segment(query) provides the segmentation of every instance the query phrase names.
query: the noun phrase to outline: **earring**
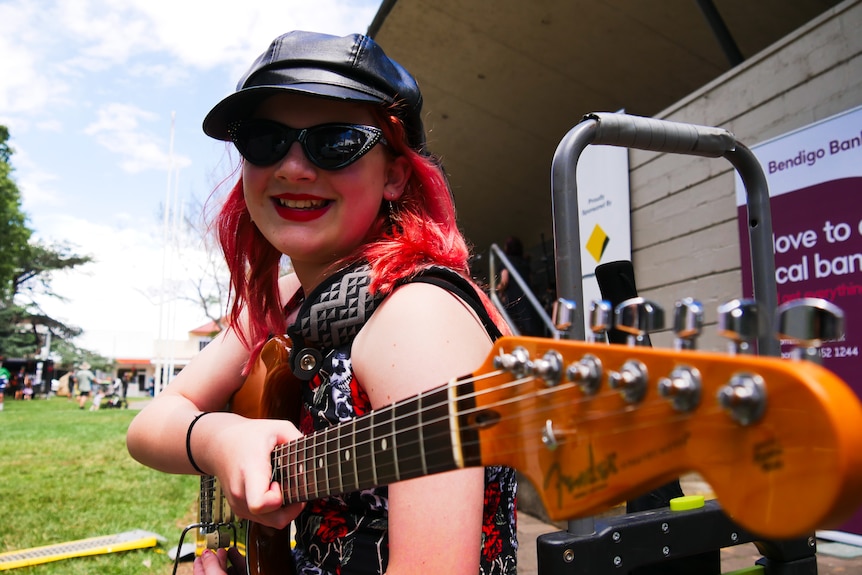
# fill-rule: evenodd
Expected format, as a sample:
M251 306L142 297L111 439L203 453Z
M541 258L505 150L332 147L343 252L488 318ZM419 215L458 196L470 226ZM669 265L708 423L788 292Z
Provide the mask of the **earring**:
M400 216L400 204L397 200L393 199L391 200L387 200L388 217L389 223L395 226L399 226Z

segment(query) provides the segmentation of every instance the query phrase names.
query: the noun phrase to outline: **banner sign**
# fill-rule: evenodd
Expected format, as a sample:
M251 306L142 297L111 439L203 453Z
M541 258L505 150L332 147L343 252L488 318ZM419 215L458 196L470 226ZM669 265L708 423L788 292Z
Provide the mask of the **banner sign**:
M842 378L862 397L862 357L859 352L862 347L862 107L861 106L751 147L765 173L770 191L778 303L810 297L828 300L844 310L846 337L841 341L827 343L822 349L823 364ZM745 190L737 174L736 187L742 266L743 294L752 298L753 286ZM862 511L844 528L862 534ZM788 354L791 347L782 341L782 355Z
M630 198L628 148L599 145L590 145L585 148L580 156L576 175L577 181L582 283L584 311L585 333L590 334L588 306L592 301L601 299L601 294L595 276L595 268L600 264L621 260L631 260Z

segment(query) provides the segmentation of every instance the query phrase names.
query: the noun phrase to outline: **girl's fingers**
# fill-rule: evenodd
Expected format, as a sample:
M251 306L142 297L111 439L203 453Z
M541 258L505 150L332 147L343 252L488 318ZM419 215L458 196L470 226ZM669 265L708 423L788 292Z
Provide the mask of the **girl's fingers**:
M195 560L193 569L194 575L227 575L227 551L223 549L219 549L215 551L211 550L206 550L198 557Z

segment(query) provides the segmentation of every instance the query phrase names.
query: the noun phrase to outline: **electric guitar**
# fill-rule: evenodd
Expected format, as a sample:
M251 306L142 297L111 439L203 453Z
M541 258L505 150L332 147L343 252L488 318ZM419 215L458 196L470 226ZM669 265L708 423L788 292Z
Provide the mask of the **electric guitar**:
M812 361L522 337L502 337L476 372L356 419L277 447L272 456L274 480L280 483L286 505L470 466L508 465L517 469L533 483L551 520L562 520L591 515L659 486L687 472L696 471L711 485L725 512L747 530L769 539L791 538L842 522L862 504L862 405L851 389L833 373ZM278 336L265 345L258 367L266 371L264 388L250 394L275 408L262 417L292 417L282 407L298 403L283 395L297 386L287 362L290 342ZM270 573L291 561L288 530L273 533L250 525L247 550L250 575Z

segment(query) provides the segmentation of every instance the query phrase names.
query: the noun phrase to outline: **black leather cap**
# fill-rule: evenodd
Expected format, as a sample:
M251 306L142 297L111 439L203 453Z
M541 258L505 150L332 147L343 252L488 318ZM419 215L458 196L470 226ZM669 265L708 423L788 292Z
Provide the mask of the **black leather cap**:
M397 115L405 123L409 144L417 150L424 150L425 136L421 117L422 97L415 79L399 64L388 57L373 39L359 34L341 37L311 32L293 31L276 38L265 52L258 57L237 85L237 91L216 104L204 119L203 130L207 135L220 140L229 140L228 127L229 122L250 116L262 101L273 94L285 91L348 101L397 105Z

